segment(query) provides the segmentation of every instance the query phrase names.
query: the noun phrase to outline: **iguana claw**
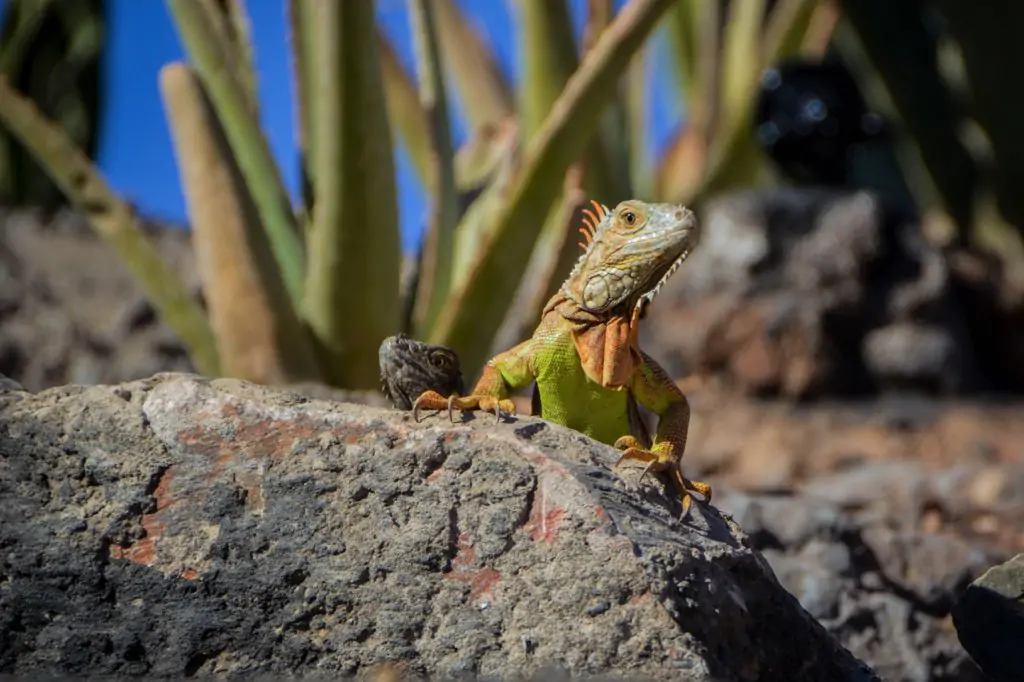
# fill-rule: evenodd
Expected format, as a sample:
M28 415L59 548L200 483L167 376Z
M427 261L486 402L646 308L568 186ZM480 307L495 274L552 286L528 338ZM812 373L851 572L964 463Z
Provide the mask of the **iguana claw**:
M503 415L515 416L515 405L510 399L499 399L495 397L486 395L473 395L461 397L456 394L445 397L434 391L428 390L419 396L413 404L413 419L419 422L419 409L442 410L447 409L450 420L454 423L454 409L470 411L477 410L494 413L499 423Z
M699 481L692 481L684 476L678 462L672 452L671 444L665 443L656 444L650 450L643 448L639 441L632 436L624 436L615 441L614 448L624 451L614 466L617 466L625 460L633 460L648 463L637 482L641 482L649 471L668 472L674 487L682 499L681 518L685 517L692 503L693 498L689 491L693 490L702 495L705 503L710 503L712 496L712 490L709 484Z

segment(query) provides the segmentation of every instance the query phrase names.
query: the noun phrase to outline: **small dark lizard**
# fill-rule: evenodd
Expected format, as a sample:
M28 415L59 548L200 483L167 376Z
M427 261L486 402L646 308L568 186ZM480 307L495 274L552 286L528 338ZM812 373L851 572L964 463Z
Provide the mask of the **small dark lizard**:
M415 399L427 390L434 391L442 395L463 394L464 386L458 355L452 350L443 346L432 345L412 339L401 333L384 339L379 349L379 362L381 374L381 389L387 399L398 409L411 410Z

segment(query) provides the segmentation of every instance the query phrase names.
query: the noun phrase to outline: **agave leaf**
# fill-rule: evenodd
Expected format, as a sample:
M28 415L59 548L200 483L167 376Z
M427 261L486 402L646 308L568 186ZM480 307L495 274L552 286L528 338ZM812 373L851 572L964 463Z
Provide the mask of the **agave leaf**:
M431 159L431 148L430 125L421 105L416 85L401 63L395 51L387 37L381 29L377 26L377 38L386 95L386 101L390 125L398 134L411 160L418 177L424 187L431 187L435 184Z
M313 43L310 37L312 29L312 19L311 4L305 0L287 0L287 19L294 88L296 139L298 145L302 202L304 209L304 226L308 228L310 211L313 204L313 185L312 174L316 164L315 159L316 148L310 145L313 106L312 100L317 94L311 85L315 78L313 70L314 58L312 52ZM305 234L307 230L302 228L301 232Z
M471 128L477 128L489 124L498 124L515 113L512 90L499 68L492 52L470 24L454 0L432 0L435 9L444 62L450 70L459 100Z
M219 362L212 329L197 303L190 298L183 285L167 267L135 218L130 206L114 194L100 173L59 127L46 119L32 102L11 88L5 76L0 75L0 120L36 158L70 200L82 211L95 230L113 249L138 282L160 316L182 342L198 372L212 377L219 373Z
M520 36L521 76L519 81L518 104L523 142L528 144L541 126L569 77L577 67L576 47L569 13L565 0L554 0L543 2L531 0L521 0L515 4L519 12Z
M721 116L724 120L723 127L728 128L732 121L744 117L744 112L752 106L751 98L763 60L763 45L761 29L765 13L765 0L746 0L739 2L730 2L722 49Z
M519 146L519 126L515 118L511 117L497 124L488 124L478 127L471 133L469 138L456 152L454 160L454 172L456 188L460 194L475 193L489 183L496 174L499 168Z
M891 100L915 141L929 178L941 197L945 207L964 235L970 226L978 181L978 169L964 143L960 132L965 120L960 107L938 71L935 40L921 15L921 7L915 3L890 4L876 0L860 0L856 4L844 3L843 14L856 33L864 52L879 75ZM1005 111L1010 103L1005 90L998 99L1000 109ZM1000 58L990 65L1001 70L1009 65ZM977 99L976 81L971 78L972 93ZM986 33L985 50L993 48ZM962 28L952 29L954 34Z
M400 247L392 146L379 59L372 0L304 0L310 2L315 80L309 85L317 91L310 142L317 148L313 193L312 226L308 235L309 256L303 312L322 353L321 367L332 385L361 389L375 388L379 383L377 352L382 339L400 330Z
M200 77L228 137L233 153L254 198L290 296L297 307L302 302L303 247L295 215L287 192L271 152L268 142L250 108L243 90L230 68L230 60L200 5L192 0L166 0L193 66Z
M688 126L677 131L660 160L657 176L657 196L662 197L671 197L677 200L681 197L690 197L703 180L707 162L708 142L702 128L698 126Z
M255 118L259 119L259 103L257 78L255 66L255 53L251 35L251 23L243 0L200 0L209 17L211 26L224 46L232 71L246 98Z
M833 36L841 15L841 11L836 2L828 1L817 4L814 10L802 44L800 48L800 53L810 58L824 58L831 44Z
M8 77L10 84L35 103L41 112L65 131L71 141L90 158L95 156L98 140L98 130L104 104L101 91L101 70L106 50L104 37L108 24L109 4L104 0L81 0L71 3L56 3L51 0L12 1L0 5L0 72ZM0 133L0 204L31 205L48 214L68 202L64 194L28 151L24 149L8 134Z
M198 267L221 362L221 374L265 384L317 379L313 350L285 289L264 232L260 229L253 202L233 161L226 138L197 77L185 63L175 62L162 67L159 79L186 199Z
M27 55L29 45L35 36L39 27L45 19L49 6L54 0L40 0L30 3L21 2L18 6L12 1L9 6L3 8L7 21L15 22L12 27L3 26L5 32L10 31L10 36L0 52L0 74L9 76L20 67Z
M520 332L527 331L537 322L546 301L562 283L578 256L577 239L567 237L570 231L569 216L577 202L575 193L580 191L613 203L624 197L624 189L615 182L608 157L609 149L602 137L602 132L612 139L614 120L609 120L620 98L616 97L601 118L597 133L589 143L580 160L568 168L566 194L551 206L516 296L523 304L513 306L502 329ZM577 67L577 54L572 50L573 34L565 2L541 3L524 0L520 3L522 29L519 33L523 40L520 52L524 57L520 99L524 106L535 107L544 116L550 111L571 74ZM610 21L611 7L607 0L590 0L581 49L586 55ZM551 45L561 45L563 49L547 49ZM619 173L624 179L628 173Z
M625 77L626 86L624 100L627 132L629 142L627 146L629 175L632 194L638 198L649 200L654 199L654 162L648 146L649 132L648 124L649 106L649 86L647 66L648 46L641 48L631 62Z
M416 306L414 310L414 326L417 336L432 325L445 301L451 286L454 243L454 231L459 215L454 177L453 155L443 76L434 15L430 0L409 0L418 67L420 99L430 125L432 178L434 182L427 187L431 195L431 215L425 239Z
M587 152L588 162L584 166L587 176L585 189L592 191L591 196L600 196L607 201L637 196L632 181L631 151L628 106L628 83L632 66L623 77L619 93L602 118L594 148ZM589 51L602 32L608 27L614 15L614 3L610 0L588 0L586 18L580 48L581 57ZM630 64L643 59L640 53Z
M673 71L679 88L683 93L688 107L698 100L702 89L701 79L703 74L700 64L703 56L701 48L701 29L704 27L701 18L704 6L718 4L720 0L679 0L666 16L665 22L668 38L676 57Z
M822 6L821 0L777 0L766 22L764 37L765 55L774 55L777 60L786 59L799 53L803 45L804 39L811 27L816 10ZM763 67L769 67L772 63L765 63Z
M632 58L674 0L632 0L620 11L572 76L525 153L521 167L514 177L507 203L503 205L496 219L496 226L462 287L453 292L453 300L443 311L430 335L432 342L445 344L458 350L466 373L476 372L482 365L506 310L502 302L511 300L517 289L537 238L552 205L558 199L566 170L583 152L594 136L606 107L616 95L618 82Z
M520 164L521 148L518 142L517 126L511 124L504 137L505 144L504 153L499 155L497 164L483 188L464 209L455 234L455 254L453 266L452 291L458 290L465 285L474 263L491 238L498 224L497 219L508 200L515 174Z
M715 134L720 103L722 63L721 49L722 37L722 4L720 0L681 0L670 13L667 21L669 42L674 51L676 67L674 71L680 76L686 111L686 129L677 133L673 145L685 145L687 151L683 155L679 149L669 154L666 158L680 159L693 154L696 144L708 145ZM661 164L655 183L660 192L673 191L666 188L690 186L690 180L671 177L677 167L671 164ZM683 170L687 176L702 172L702 168L687 167Z

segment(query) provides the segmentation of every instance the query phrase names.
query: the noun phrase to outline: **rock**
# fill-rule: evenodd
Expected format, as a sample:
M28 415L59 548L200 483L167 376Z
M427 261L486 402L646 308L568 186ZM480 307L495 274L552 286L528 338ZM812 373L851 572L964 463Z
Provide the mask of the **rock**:
M1011 560L993 567L972 583L953 608L953 621L962 644L985 673L998 682L1012 682L1024 679L1024 569L1024 554L1019 554Z
M648 353L664 361L671 375L680 376L692 371L723 374L746 393L804 398L811 396L869 394L898 387L943 394L970 391L978 386L975 352L960 301L952 293L949 267L940 252L922 239L920 226L902 223L873 193L825 189L775 188L723 194L710 201L701 218L704 227L701 246L666 286L651 309Z
M907 518L902 502L887 506L888 496L899 489L877 486L874 500L859 490L849 499L834 499L813 494L749 494L725 489L714 498L718 507L731 515L743 527L754 547L760 549L785 588L845 646L890 682L929 682L936 680L983 682L984 678L961 646L950 623L950 611L956 596L1002 552L945 528L929 533L917 530L914 518ZM875 469L875 475L890 476L896 471Z
M162 370L192 371L183 347L156 316L151 306L141 296L141 289L107 243L100 240L79 213L63 210L44 223L33 212L0 209L0 292L0 371L33 391L66 383L111 383L148 376ZM174 274L182 279L189 291L198 291L198 279L186 230L145 224L145 231Z
M358 674L392 661L433 678L467 674L503 678L546 670L649 679L870 681L880 679L847 651L787 593L735 522L712 507L697 504L686 522L678 521L679 504L655 481L637 490L638 468L609 472L618 452L566 429L526 417L502 425L484 417L453 426L441 415L416 424L406 412L318 400L235 381L165 374L116 386L62 387L40 393L0 392L0 499L0 583L0 674L148 677Z
M949 394L956 392L960 373L948 371L950 367L956 367L960 365L956 340L949 330L933 325L899 322L870 330L866 335L863 344L864 361L869 372L890 387L926 385L938 393Z
M17 382L1 374L0 375L0 391L24 391L24 388Z

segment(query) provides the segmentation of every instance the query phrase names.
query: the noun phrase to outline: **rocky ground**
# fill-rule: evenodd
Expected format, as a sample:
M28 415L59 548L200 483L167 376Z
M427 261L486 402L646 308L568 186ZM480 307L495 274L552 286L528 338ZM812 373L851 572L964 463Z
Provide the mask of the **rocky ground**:
M1024 549L1024 395L1024 308L992 260L975 253L939 251L907 227L887 222L885 210L865 195L786 194L740 195L721 201L704 220L707 232L699 251L652 306L642 342L680 378L695 410L685 464L687 475L715 484L715 506L734 517L789 592L854 654L889 681L983 681L958 642L950 614L953 602L988 567ZM33 391L69 383L119 383L166 370L189 371L188 360L108 250L72 215L43 224L21 214L0 213L0 370ZM162 253L199 295L185 232L153 228ZM381 405L380 396L337 394L320 387L298 387L304 392Z

